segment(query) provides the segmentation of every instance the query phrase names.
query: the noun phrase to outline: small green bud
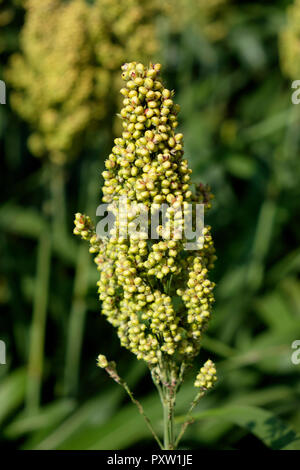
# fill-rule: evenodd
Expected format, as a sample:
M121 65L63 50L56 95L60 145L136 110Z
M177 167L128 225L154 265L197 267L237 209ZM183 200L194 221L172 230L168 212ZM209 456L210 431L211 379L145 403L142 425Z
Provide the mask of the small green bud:
M106 368L108 366L108 362L105 355L100 354L97 359L97 363L98 367L102 368Z

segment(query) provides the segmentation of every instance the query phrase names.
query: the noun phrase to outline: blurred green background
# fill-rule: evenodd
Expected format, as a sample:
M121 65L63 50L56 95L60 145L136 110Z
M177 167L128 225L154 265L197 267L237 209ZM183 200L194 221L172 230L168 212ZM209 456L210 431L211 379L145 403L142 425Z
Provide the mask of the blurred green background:
M141 400L158 430L162 427L160 403L144 365L120 347L115 331L101 316L96 287L97 272L85 245L72 236L74 212L94 214L101 197L102 169L119 126L116 116L119 104L119 66L127 60L160 61L167 86L176 90L176 100L181 106L179 130L185 135L185 153L193 170L193 180L210 184L215 195L214 205L207 219L213 229L218 258L213 276L217 283L215 309L195 370L208 356L217 362L219 379L217 387L203 399L197 411L199 419L189 428L182 443L183 448L234 449L300 447L295 434L300 432L300 364L292 364L292 342L300 339L300 107L291 103L291 81L300 78L300 2L281 1L167 0L148 2L141 0L75 0L68 2L61 0L0 0L0 77L7 84L7 105L0 105L1 189L0 226L0 339L6 342L6 365L0 365L0 449L154 449L155 445L141 417L120 388L96 367L96 357L101 352L117 362L119 371ZM184 414L194 394L191 374L178 397L177 416Z

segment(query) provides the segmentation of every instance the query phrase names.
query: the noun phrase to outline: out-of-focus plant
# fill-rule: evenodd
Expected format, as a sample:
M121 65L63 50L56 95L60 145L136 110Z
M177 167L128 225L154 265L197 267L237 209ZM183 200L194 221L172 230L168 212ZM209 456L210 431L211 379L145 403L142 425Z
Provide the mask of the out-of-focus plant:
M76 149L78 136L86 128L87 124L97 112L91 94L94 76L91 65L92 49L89 39L88 27L89 19L87 5L80 0L69 3L65 3L58 0L48 0L41 2L34 0L29 0L26 5L27 13L24 28L21 34L21 43L22 53L12 57L11 67L7 76L9 81L15 89L11 98L13 107L32 125L33 131L29 139L29 145L32 153L38 156L48 155L53 162L61 163L65 162L67 151L69 156Z
M107 170L103 172L105 183L103 189L103 201L116 216L116 225L105 241L98 238L89 217L81 214L76 215L74 232L90 242L90 252L94 253L100 276L98 284L103 313L111 324L116 327L121 344L147 363L161 399L164 411L164 449L175 449L189 421L185 423L176 441L173 423L176 394L183 382L187 369L191 366L199 352L203 333L209 320L214 299L212 292L214 285L207 277L216 257L209 226L204 227L193 251L185 251L186 238L182 231L186 229L186 217L191 208L191 201L203 202L205 208L210 207L210 192L201 185L193 195L188 162L183 157L183 135L175 132L179 108L173 101L173 92L164 87L160 78L160 64L150 65L148 69L141 63L124 63L122 77L127 86L121 89L124 106L120 113L124 129L121 138L117 138L111 154L105 163ZM191 410L216 380L216 371L213 362L208 359L197 376L194 386L200 389L191 406ZM150 214L162 209L162 204L168 204L166 225L157 227L157 233L153 235L152 220L135 231L136 225L145 207ZM136 402L126 383L119 377L114 363L106 360L105 356L99 355L98 365L106 369L110 376L125 388L132 400ZM124 197L128 218L123 224L118 206L122 201ZM155 437L159 441L148 419L145 419ZM139 410L144 414L142 407L137 402Z
M295 0L293 4L288 7L287 12L287 19L286 24L282 31L281 31L279 40L280 46L280 55L282 70L288 77L296 79L300 79L300 65L299 52L300 30L300 0Z
M155 38L155 28L153 18L156 11L155 5L145 1L132 0L128 1L97 1L91 4L83 0L67 2L60 0L29 0L25 3L26 18L20 39L21 52L13 56L6 77L12 88L10 95L13 108L31 125L31 132L29 139L29 148L34 155L45 158L50 161L49 175L52 198L50 204L53 214L53 234L55 239L64 236L65 216L64 176L62 165L78 154L95 124L101 122L105 128L105 118L113 113L117 88L116 83L119 79L119 66L131 55L140 58L149 57L159 48ZM67 394L76 389L80 351L80 321L86 308L84 300L86 289L83 289L79 300L76 294L71 308L69 332L67 342L67 356L64 388ZM38 300L41 291L47 291L48 275L40 278L44 280L43 288L38 289L36 303L38 311L34 316L41 327L33 329L31 344L35 343L31 350L29 363L34 375L39 377L39 386L42 373L42 364L34 365L43 348L45 320L47 306L46 295L43 302ZM82 250L78 254L78 263L74 279L80 278L80 274L83 270ZM36 404L39 400L37 391L28 394L35 397L29 400ZM85 266L90 262L85 257ZM47 259L50 263L49 249Z
M230 0L214 0L210 1L202 0L176 0L175 2L171 0L162 0L162 7L165 13L171 22L172 32L182 32L188 25L198 29L209 40L213 41L222 39L227 34L227 28L226 23L224 20L224 14Z
M17 28L13 27L19 11L21 11L23 0L0 0L0 26L1 30L0 43L0 54L6 52L10 52L15 49L15 45L17 41Z
M91 5L84 0L75 0L71 2L63 2L59 0L28 0L26 4L27 13L24 27L21 33L21 53L13 56L7 77L14 89L11 100L14 108L32 126L32 133L29 139L29 146L33 154L39 156L47 155L54 163L63 163L80 150L82 139L97 121L102 121L108 114L111 102L114 98L116 71L129 56L144 57L150 56L157 50L157 44L154 39L154 25L150 22L155 8L144 1L99 1Z
M159 50L159 32L156 27L156 19L164 15L170 22L172 31L182 31L196 15L198 25L209 38L217 39L225 35L223 23L216 19L227 0L216 0L212 4L202 1L187 2L183 0L176 1L176 7L168 0L148 2L144 0L96 0L92 3L82 0L67 2L60 0L27 0L25 7L27 12L25 24L21 34L21 52L13 57L7 77L14 90L12 94L12 106L32 126L32 133L29 138L29 148L35 156L47 156L56 163L64 163L80 150L83 139L96 122L102 122L113 113L116 102L116 97L120 82L118 69L130 56L142 60L150 60Z

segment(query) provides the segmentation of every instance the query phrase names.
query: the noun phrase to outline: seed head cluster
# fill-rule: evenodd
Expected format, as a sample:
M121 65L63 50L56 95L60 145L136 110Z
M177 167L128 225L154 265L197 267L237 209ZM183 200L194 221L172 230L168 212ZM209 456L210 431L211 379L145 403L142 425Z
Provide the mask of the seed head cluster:
M4 7L0 14L0 26L8 23L17 7L22 6L25 12L25 22L20 35L20 51L12 55L9 68L6 72L6 80L12 86L11 101L12 107L33 127L28 142L31 153L39 157L46 157L57 164L63 164L77 154L100 121L104 125L107 121L111 122L109 114L117 105L115 97L120 86L119 68L127 57L136 57L140 60L152 58L160 50L156 24L158 20L168 22L170 30L181 32L186 29L191 17L198 22L201 28L210 40L219 35L221 21L214 21L215 15L223 10L223 4L227 0L214 0L213 6L202 0L177 0L177 8L171 0L112 0L74 0L70 1L58 0L28 0L21 2L14 0L0 0L0 4ZM12 39L4 34L0 39L0 49L8 47ZM153 112L150 104L149 116Z
M101 354L99 356L98 354L97 363L98 367L102 368L106 368L108 366L108 362L106 356Z
M194 382L195 387L203 389L203 390L207 390L213 387L214 381L215 383L217 379L216 374L216 369L214 364L211 360L207 360L203 366L200 370L199 374L197 375L195 383Z
M28 143L31 151L35 156L48 158L56 164L63 164L77 154L86 138L99 122L104 123L111 109L115 107L115 97L120 86L119 68L127 56L150 57L157 51L158 44L155 38L155 28L153 18L158 12L155 3L144 0L97 0L90 2L83 0L64 1L60 0L26 0L24 4L25 12L25 22L20 35L20 52L12 55L9 67L6 72L6 80L13 88L11 95L11 105L33 128Z
M172 364L172 370L177 374L182 363L189 364L198 353L202 336L211 314L214 283L207 278L216 258L209 225L205 226L199 239L199 250L184 251L184 237L177 236L183 223L183 214L188 211L192 201L202 201L205 207L210 207L210 198L208 187L198 186L196 193L192 192L191 175L187 160L183 158L183 135L176 132L179 107L173 100L174 92L164 87L160 75L161 64L152 64L148 67L134 62L122 65L122 75L125 85L121 90L123 97L123 107L120 112L123 128L122 136L116 139L111 153L105 163L103 195L103 200L113 211L122 196L128 201L128 229L134 221L138 210L131 209L142 203L149 211L163 203L168 204L167 216L169 236L164 236L165 226L158 225L157 231L161 238L153 240L142 232L129 232L127 237L115 230L112 237L101 241L97 239L90 218L79 213L75 217L75 233L90 241L90 251L95 254L95 259L100 275L98 290L102 306L102 312L116 329L122 345L147 362L150 367L162 367L165 361Z
M279 48L281 63L281 68L286 76L293 79L299 79L300 73L300 61L298 60L299 50L300 21L300 0L296 0L287 7L287 19L284 26L281 30L279 37Z

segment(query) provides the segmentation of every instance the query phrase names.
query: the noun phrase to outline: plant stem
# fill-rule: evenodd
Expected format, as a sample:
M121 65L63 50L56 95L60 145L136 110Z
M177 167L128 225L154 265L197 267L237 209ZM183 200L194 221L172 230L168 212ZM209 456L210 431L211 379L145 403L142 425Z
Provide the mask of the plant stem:
M160 450L164 448L154 429L150 420L147 415L146 415L143 407L139 401L134 397L126 382L121 381L123 382L119 383L121 384L128 394L131 400L137 407L140 413L143 417L149 429L160 448Z
M165 403L163 403L163 411L164 429L164 449L169 449L169 444L170 440L169 435L169 429L168 416L169 412L168 405L165 401Z
M81 245L78 250L76 263L74 284L71 309L70 311L66 350L66 356L64 378L64 394L67 396L76 396L78 392L78 388L80 369L80 361L82 348L84 327L87 310L87 306L86 297L88 292L89 282L89 270L91 262L89 253L85 246ZM94 194L97 194L97 172L95 168L95 164L88 164L83 167L82 174L82 187L87 188L81 196L84 201L87 213L92 211L96 203Z
M169 394L168 393L163 404L164 424L164 449L167 450L172 450L175 448L174 443L174 413L172 400L169 396Z
M106 371L112 379L120 385L122 386L129 396L133 404L137 406L138 410L144 419L148 428L161 449L165 449L164 448L161 442L154 429L150 420L146 414L142 405L134 396L129 387L127 383L119 376L115 367L115 364L111 362L105 369Z
M193 410L198 403L201 398L203 397L204 393L203 391L202 391L198 393L195 398L191 404L190 408L187 415L188 418L187 419L183 424L181 428L180 432L176 440L176 444L175 442L176 448L179 443L189 424L193 423L194 420L190 415Z
M41 385L43 370L44 348L45 328L47 311L48 295L48 288L50 272L51 254L51 242L49 232L46 226L40 236L38 248L36 282L35 289L32 324L30 334L30 347L28 365L28 377L26 403L26 407L28 411L33 412L38 410L40 399Z
M58 238L63 235L65 237L67 232L66 225L66 212L65 189L65 181L64 170L62 166L51 163L50 166L50 186L52 201L52 208L51 206L52 214L52 226L54 238Z
M170 379L169 374L168 364L165 364L165 379L162 385L162 392L160 395L163 408L164 436L164 450L175 450L174 435L174 410L176 394L176 387L172 384Z
M26 408L31 412L37 411L39 407L43 372L45 332L48 301L51 262L52 238L58 238L63 231L65 232L65 219L64 178L62 167L54 164L49 164L46 168L50 176L48 182L50 193L50 200L48 194L46 196L43 209L45 222L45 226L42 230L39 239L37 259L37 268L33 306L33 316L30 334L30 346L28 364L28 379L26 399ZM49 208L45 205L46 202L51 203L51 219L49 216Z
M84 245L81 245L78 250L76 265L73 296L71 310L69 319L67 343L64 382L64 391L65 395L77 395L78 385L79 373L83 334L86 312L87 308L86 303L86 297L88 289L88 278L90 262L89 254Z

